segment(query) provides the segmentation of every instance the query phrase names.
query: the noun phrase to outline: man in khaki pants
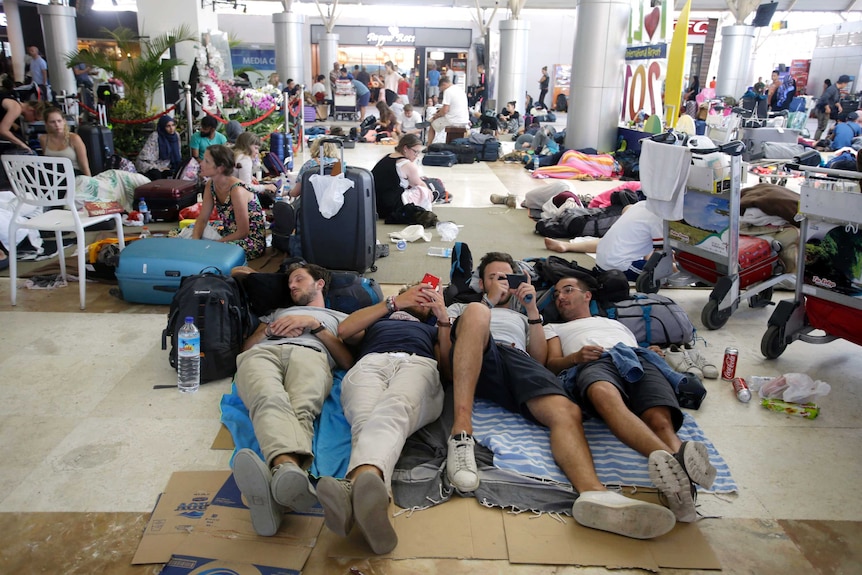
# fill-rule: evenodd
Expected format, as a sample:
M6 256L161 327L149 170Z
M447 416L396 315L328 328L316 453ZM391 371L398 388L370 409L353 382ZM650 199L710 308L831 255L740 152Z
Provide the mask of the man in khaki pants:
M324 298L330 279L329 272L315 264L294 264L288 271L290 293L295 306L280 309L263 318L260 326L248 339L237 361L236 383L238 392L249 413L264 460L250 449L240 449L234 460L234 477L250 511L254 529L259 535L272 536L278 531L285 508L306 512L317 503L317 497L306 471L312 460L313 421L320 412L333 384L331 370L335 367L349 369L353 362L351 353L337 335L339 323L346 318L346 314L325 308Z

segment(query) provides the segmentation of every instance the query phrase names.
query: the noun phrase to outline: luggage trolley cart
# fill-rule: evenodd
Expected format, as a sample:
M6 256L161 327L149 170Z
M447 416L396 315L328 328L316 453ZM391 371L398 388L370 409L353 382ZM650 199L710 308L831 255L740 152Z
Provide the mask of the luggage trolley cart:
M748 238L739 234L739 212L742 166L741 156L745 148L743 142L733 141L711 149L697 148L692 150L693 157L698 158L718 152L730 156L730 166L717 168L694 165L689 175L684 198L684 215L681 221L664 221L664 248L653 253L636 282L637 291L648 293L657 292L665 278L673 277L673 255L676 250L678 264L686 274L694 275L701 281L714 287L701 314L702 323L709 330L720 329L738 307L740 301L747 299L752 307L764 307L771 302L773 286L790 276L783 275L784 267L768 240ZM657 141L668 141L661 136L653 137ZM749 256L749 243L754 245Z
M355 90L351 82L338 80L336 83L333 101L333 116L335 119L358 120L360 116L357 106L357 98Z
M806 179L800 190L799 218L800 224L800 240L794 298L780 302L768 321L768 327L761 341L761 353L768 359L775 359L781 355L789 344L797 340L820 345L841 338L862 345L862 274L859 269L859 262L862 257L862 196L859 186L862 173L802 166L798 168L805 173ZM807 240L819 240L819 244L810 248L811 253L806 258L806 244ZM826 335L811 335L817 329L824 331ZM832 322L836 317L840 319L840 324Z

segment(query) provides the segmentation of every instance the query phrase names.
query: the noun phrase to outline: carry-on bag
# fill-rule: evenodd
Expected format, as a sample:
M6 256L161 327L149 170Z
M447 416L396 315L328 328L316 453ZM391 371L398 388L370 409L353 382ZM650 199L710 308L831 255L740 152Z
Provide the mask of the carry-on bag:
M153 304L170 304L184 276L198 275L204 270L217 271L223 275L229 275L232 268L246 264L245 250L234 244L217 242L206 240L191 240L175 238L149 238L129 244L120 254L116 274L122 297L126 301L134 303Z
M99 124L82 124L77 128L77 133L84 143L87 153L88 161L90 169L90 173L94 176L108 169L111 158L114 154L113 132L108 128Z
M740 235L739 240L738 252L740 288L744 288L750 285L767 279L780 272L778 255L772 248L770 241L760 237ZM681 268L710 283L715 283L725 272L719 271L718 264L708 259L689 253L680 251L676 254L677 262Z
M423 157L422 164L428 166L435 166L450 167L457 163L458 163L458 158L453 152L445 151L436 152L428 151Z
M141 198L145 199L153 220L158 221L179 221L179 212L184 208L194 205L197 201L197 196L201 189L196 181L172 179L163 179L151 181L136 188L134 194L133 207L137 209Z
M343 169L344 177L354 184L343 193L343 206L332 217L326 218L321 211L321 207L311 179L317 173L311 172L304 174L301 183L301 195L302 201L298 217L302 256L307 261L332 270L356 271L360 274L373 269L376 256L376 202L373 176L369 170L351 166ZM332 165L324 166L324 145L320 145L320 176L331 173ZM341 151L341 166L344 167L343 142L340 138L325 138L322 143L334 143Z

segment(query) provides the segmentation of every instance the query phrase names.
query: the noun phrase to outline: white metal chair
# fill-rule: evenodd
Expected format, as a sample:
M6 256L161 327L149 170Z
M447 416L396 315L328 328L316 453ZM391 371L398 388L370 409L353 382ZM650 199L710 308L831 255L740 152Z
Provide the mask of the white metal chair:
M63 232L74 232L76 237L79 277L80 307L85 310L86 274L86 247L85 228L110 219L114 219L120 250L125 247L121 214L111 214L93 217L81 215L77 212L75 204L75 176L71 161L67 158L14 155L3 155L0 159L8 177L13 192L17 200L15 210L9 225L9 264L11 283L11 304L16 306L17 284L17 247L14 239L19 228L54 231L57 245L61 276L66 277L65 249L62 236ZM20 213L26 205L42 207L44 212L21 222L17 221Z

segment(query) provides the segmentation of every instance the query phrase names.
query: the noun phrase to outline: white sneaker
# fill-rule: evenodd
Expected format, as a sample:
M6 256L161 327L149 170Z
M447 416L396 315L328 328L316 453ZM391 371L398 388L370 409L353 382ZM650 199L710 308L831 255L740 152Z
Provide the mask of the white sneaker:
M676 522L673 512L662 506L626 497L618 493L610 491L588 491L580 494L572 509L573 516L580 525L638 539L649 539L661 536L672 530Z
M475 443L473 438L464 431L448 439L447 476L451 484L460 492L471 492L478 488L480 481L474 451Z
M681 373L690 372L696 374L699 378L703 378L704 374L691 355L689 350L677 345L671 345L665 352L664 359L673 370Z
M696 489L686 471L673 455L663 450L658 450L651 453L648 461L650 478L661 496L675 516L677 521L684 522L693 522L697 520L697 514L695 505Z
M697 349L688 349L687 352L690 358L694 361L694 365L702 371L704 377L710 379L717 379L719 375L719 372L716 366L705 358Z

